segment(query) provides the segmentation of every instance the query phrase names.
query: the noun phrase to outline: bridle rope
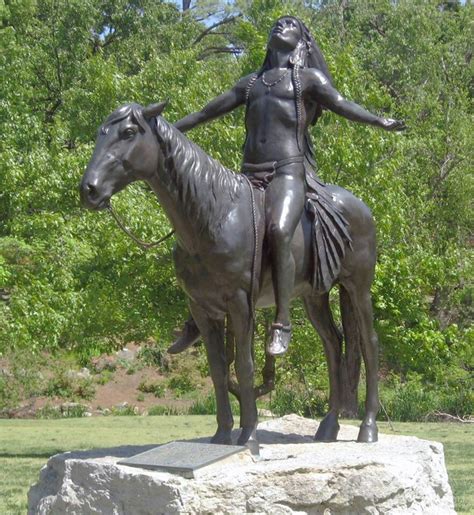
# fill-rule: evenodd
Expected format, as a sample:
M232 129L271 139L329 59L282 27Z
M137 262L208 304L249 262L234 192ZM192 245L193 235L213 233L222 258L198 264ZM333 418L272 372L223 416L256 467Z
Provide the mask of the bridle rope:
M106 207L111 214L114 219L121 230L126 234L140 247L144 250L149 250L149 249L157 246L169 238L174 234L174 230L170 231L167 235L154 242L149 243L145 242L134 235L130 229L126 226L119 216L112 207L110 202Z

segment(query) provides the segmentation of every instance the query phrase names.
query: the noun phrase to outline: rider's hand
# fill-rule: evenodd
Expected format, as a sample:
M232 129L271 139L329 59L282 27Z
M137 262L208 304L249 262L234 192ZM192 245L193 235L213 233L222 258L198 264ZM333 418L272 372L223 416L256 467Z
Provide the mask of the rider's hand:
M380 122L380 127L388 131L402 131L406 129L406 126L404 122L400 120L398 120L387 118L381 118L379 124Z

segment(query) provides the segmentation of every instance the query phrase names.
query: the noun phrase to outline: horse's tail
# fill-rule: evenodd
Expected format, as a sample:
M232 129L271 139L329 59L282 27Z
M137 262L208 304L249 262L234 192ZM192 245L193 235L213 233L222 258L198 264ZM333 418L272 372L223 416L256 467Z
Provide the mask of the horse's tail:
M344 336L345 348L341 361L341 368L340 372L341 384L341 414L346 417L351 418L358 418L358 387L360 375L361 359L360 333L355 308L346 289L340 284L340 309Z

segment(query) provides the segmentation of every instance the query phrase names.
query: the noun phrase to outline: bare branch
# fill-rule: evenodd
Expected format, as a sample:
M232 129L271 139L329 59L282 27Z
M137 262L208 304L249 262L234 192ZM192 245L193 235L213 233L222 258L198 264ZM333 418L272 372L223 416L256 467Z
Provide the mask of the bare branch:
M209 47L197 57L197 60L203 60L209 57L214 54L228 54L239 55L244 49L240 47Z
M194 40L193 44L196 44L200 42L203 38L212 33L213 29L214 29L225 24L231 23L233 22L238 18L242 16L241 12L239 14L231 16L229 16L218 22L217 22L210 26L205 30Z
M374 21L370 20L369 23L369 24L380 36L385 37L386 35L385 31L377 25Z
M474 419L471 417L462 417L451 415L451 414L438 411L435 411L428 413L425 418L428 419L432 417L434 417L438 419L448 420L456 422L465 423L471 424L474 423Z

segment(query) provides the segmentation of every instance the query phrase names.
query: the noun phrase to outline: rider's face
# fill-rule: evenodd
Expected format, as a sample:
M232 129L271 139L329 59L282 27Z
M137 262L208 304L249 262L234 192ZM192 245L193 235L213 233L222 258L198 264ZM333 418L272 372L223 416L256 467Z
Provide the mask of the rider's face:
M294 18L288 17L283 17L276 22L270 34L269 46L279 50L292 50L296 47L302 36L300 27L298 23Z

